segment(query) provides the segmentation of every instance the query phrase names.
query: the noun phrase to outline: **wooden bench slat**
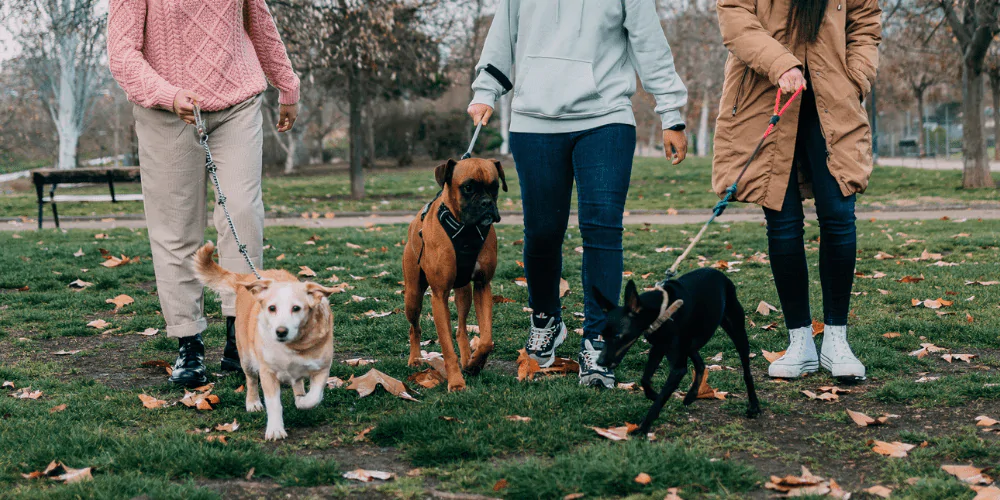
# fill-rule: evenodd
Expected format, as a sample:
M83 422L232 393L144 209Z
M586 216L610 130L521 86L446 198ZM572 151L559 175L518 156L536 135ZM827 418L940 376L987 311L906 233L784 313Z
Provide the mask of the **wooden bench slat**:
M115 182L140 182L140 167L102 167L100 168L79 168L70 170L52 169L36 169L31 171L34 184L73 183L103 183L108 181L109 177Z
M112 202L111 195L56 195L54 198L46 197L46 202L52 203L52 201L59 202ZM134 194L116 194L115 198L118 202L127 201L144 201L142 193Z

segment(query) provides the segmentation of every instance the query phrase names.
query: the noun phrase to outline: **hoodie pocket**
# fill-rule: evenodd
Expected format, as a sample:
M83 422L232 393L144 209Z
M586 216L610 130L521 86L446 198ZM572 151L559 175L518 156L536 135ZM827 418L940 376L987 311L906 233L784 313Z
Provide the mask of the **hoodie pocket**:
M538 56L527 56L525 70L519 77L511 110L523 114L550 118L569 117L581 118L606 114L610 108L597 89L591 62L587 61L563 58Z

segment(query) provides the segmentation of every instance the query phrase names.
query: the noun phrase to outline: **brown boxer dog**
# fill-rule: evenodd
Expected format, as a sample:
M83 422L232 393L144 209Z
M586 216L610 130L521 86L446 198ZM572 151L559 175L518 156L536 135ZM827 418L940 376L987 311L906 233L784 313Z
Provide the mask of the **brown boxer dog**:
M497 200L500 189L508 190L502 165L496 160L469 159L458 162L451 160L435 169L435 177L442 190L410 224L403 260L405 312L410 325L409 336L410 343L409 366L420 365L421 335L420 319L425 292L430 286L433 317L445 364L449 391L464 390L465 384L461 371L474 375L480 372L494 346L492 339L492 312L493 300L491 286L497 263L497 239L493 224L500 221ZM480 333L480 344L472 353L467 331L467 319L473 300ZM454 289L458 316L457 340L461 359L457 360L454 348L448 298Z

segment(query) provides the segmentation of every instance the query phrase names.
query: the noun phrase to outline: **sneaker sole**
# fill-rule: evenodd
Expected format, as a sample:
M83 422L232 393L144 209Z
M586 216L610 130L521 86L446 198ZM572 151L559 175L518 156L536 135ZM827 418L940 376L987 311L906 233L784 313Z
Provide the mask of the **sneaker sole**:
M556 357L555 354L558 347L562 345L567 337L567 330L564 323L554 342L553 346L548 356L543 357L532 354L528 354L530 358L535 360L539 364L540 368L546 368L551 366L554 362Z
M832 377L844 382L859 382L867 380L865 374L847 374L837 375L833 374L832 366L833 364L831 360L821 355L820 362L822 368L830 372Z
M615 387L615 381L613 378L604 376L597 374L591 374L593 375L581 376L580 380L580 384L589 387L594 387L602 389L611 389Z
M804 374L809 373L814 373L818 371L819 367L819 361L811 361L802 364L798 374L794 375L772 374L769 368L769 376L773 378L796 378Z

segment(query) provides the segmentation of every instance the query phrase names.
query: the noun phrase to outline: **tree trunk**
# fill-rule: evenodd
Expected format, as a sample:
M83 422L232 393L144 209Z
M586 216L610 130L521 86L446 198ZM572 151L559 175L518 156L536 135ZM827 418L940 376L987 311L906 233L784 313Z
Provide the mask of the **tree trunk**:
M963 188L972 188L997 187L992 178L987 154L984 130L985 126L985 118L983 110L984 90L984 74L966 62L963 67Z
M990 79L993 110L994 132L994 160L1000 161L1000 113L1000 85L1000 71L994 70L990 70Z
M374 106L370 104L366 108L363 118L363 122L365 135L365 154L363 163L366 168L374 168L376 164L375 137L375 119Z
M709 154L709 128L710 102L708 89L710 88L711 82L706 84L703 94L696 147L697 147L696 153L698 157L707 157Z
M919 121L918 134L918 155L920 158L927 156L927 150L925 126L926 119L924 105L924 89L915 90L914 91L915 95Z
M288 131L288 143L286 149L285 147L286 155L284 169L284 174L290 174L294 173L296 165L296 159L298 139L293 133L293 131Z
M352 72L348 79L349 126L349 136L351 195L352 199L361 199L365 197L365 191L363 165L363 153L364 133L362 121L363 94L362 85L356 72Z
M56 126L59 138L58 169L72 169L77 167L77 151L80 133L77 116L78 111L75 88L77 84L76 77L76 49L79 43L78 36L74 31L62 35L58 41L57 55L60 72L58 94L55 98L58 103L58 109L56 119Z

